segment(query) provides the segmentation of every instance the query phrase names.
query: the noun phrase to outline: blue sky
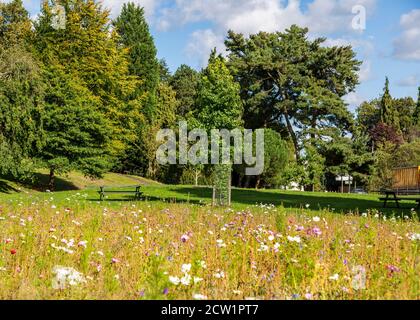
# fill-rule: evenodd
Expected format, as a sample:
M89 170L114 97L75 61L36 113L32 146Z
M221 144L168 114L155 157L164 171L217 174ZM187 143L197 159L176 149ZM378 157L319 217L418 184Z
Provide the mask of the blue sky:
M145 8L158 51L159 58L165 58L171 70L175 71L180 64L187 64L198 69L205 65L210 49L216 46L220 52L224 51L223 41L229 28L247 35L261 31L281 31L293 24L309 27L311 37L323 36L328 38L327 45L344 44L352 44L360 60L364 61L360 75L361 83L354 92L345 98L352 110L362 101L378 97L383 90L385 75L390 78L392 95L396 97L411 96L417 100L417 89L420 84L420 0L292 0L132 0ZM366 11L366 30L352 29L352 22L357 15L351 11L355 5L361 5ZM125 0L102 0L103 4L111 10L111 16L116 16ZM39 0L24 0L25 5L34 17L39 10Z

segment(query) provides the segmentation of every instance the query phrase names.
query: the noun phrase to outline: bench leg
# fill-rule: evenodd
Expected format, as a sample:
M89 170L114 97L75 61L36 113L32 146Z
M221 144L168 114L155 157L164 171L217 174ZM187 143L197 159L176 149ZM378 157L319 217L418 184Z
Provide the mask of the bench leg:
M400 208L399 200L396 200L397 209L398 208Z
M387 206L387 200L384 201L384 206L382 207L386 208Z

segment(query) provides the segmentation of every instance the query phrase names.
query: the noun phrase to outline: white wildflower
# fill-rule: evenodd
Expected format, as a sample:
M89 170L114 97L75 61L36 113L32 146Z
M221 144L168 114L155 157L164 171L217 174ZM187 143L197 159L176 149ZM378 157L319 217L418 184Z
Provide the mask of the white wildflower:
M55 273L55 278L53 279L52 284L53 289L65 289L69 286L67 285L74 286L87 282L86 281L83 275L79 272L73 268L68 267L56 266L55 266L53 270L54 275Z
M187 273L190 272L191 268L191 264L183 264L181 268L181 272L183 273Z
M177 285L179 285L180 281L179 277L171 276L169 276L169 280L172 284Z
M334 281L338 281L339 277L339 275L337 274L335 274L331 276L330 275L329 280Z
M196 284L204 280L202 279L204 278L197 277L195 276L193 279L194 284Z
M301 242L301 238L298 236L293 237L289 236L287 238L290 242L294 242L299 243Z
M186 285L184 286L189 286L191 282L192 278L191 275L187 274L185 274L180 280L181 284Z

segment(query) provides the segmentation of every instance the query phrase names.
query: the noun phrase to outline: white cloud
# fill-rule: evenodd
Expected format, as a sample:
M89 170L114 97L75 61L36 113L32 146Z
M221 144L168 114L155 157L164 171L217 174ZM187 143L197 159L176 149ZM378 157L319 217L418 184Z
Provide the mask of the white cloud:
M145 11L146 17L151 18L153 15L157 6L159 0L129 0L131 1L125 0L100 0L105 8L109 9L111 13L111 17L113 17L114 18L118 16L124 3L131 2L132 2L142 7L144 7Z
M217 52L224 54L225 52L225 47L223 41L223 36L219 36L210 29L200 30L196 31L191 35L189 43L186 49L186 52L189 57L198 60L199 66L197 67L202 67L206 65L209 57L209 53L215 48L217 48Z
M351 34L360 34L360 30L352 30L352 21L355 15L351 12L355 5L363 5L366 9L368 16L374 9L377 0L314 0L305 9L300 0L290 0L286 1L280 0L175 0L174 6L161 10L157 18L157 25L160 30L166 30L170 28L190 23L203 22L209 22L213 24L211 31L214 36L210 37L209 29L194 32L190 39L195 42L187 46L196 46L198 40L204 44L209 42L211 38L223 39L229 29L248 35L262 31L271 32L283 30L293 24L308 27L313 35L334 33L342 31ZM209 53L199 49L205 56ZM204 39L199 39L199 34L203 35Z
M354 92L352 92L343 97L345 103L349 105L350 109L354 110L361 104L365 101L367 100L358 94Z
M371 79L372 73L370 60L364 60L363 63L360 68L359 73L359 80L360 82L364 82Z
M369 15L374 9L377 0L315 0L307 6L307 10L303 10L300 0L291 0L287 1L277 0L176 0L174 8L162 10L160 18L161 24L166 27L200 21L209 21L214 23L216 28L224 30L232 29L237 32L248 34L260 31L272 32L277 30L281 31L293 24L309 27L314 32L331 33L339 31L352 31L351 23L354 17L351 9L356 5L363 5Z
M405 60L412 60L416 61L420 60L420 9L415 9L406 14L402 15L400 19L400 24L403 30L402 34L394 42L394 56L400 59Z
M398 85L402 87L416 87L420 85L420 75L418 74L414 75L411 75L402 79L399 82L398 80Z

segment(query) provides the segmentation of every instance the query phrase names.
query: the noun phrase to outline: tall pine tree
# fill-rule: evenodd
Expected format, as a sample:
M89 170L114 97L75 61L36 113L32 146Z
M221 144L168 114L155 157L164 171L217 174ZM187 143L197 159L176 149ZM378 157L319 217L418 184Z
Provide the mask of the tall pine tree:
M420 86L418 89L418 97L416 107L414 114L413 119L414 124L420 126Z
M385 123L386 125L391 126L399 133L401 132L399 117L398 111L394 107L393 100L390 93L389 86L389 80L387 76L384 89L384 93L381 100L381 122Z
M174 74L171 79L170 84L176 92L176 96L179 103L178 115L182 117L186 116L188 112L193 111L195 106L195 102L199 81L200 76L198 72L188 66L183 64L178 68Z
M153 38L150 33L148 24L145 18L144 9L131 2L124 4L121 12L118 18L113 23L120 37L120 43L129 50L129 68L130 74L140 78L142 82L137 88L136 93L141 95L146 94L145 113L149 121L152 120L154 115L156 104L156 96L160 75L160 66L156 56L157 52Z
M150 143L150 139L156 139L150 135L158 130L160 125L157 114L158 108L159 83L161 72L161 66L156 57L157 51L146 20L143 8L131 2L127 4L124 4L120 15L113 23L120 38L119 43L128 50L129 62L129 70L130 74L139 78L141 82L137 87L134 95L143 99L143 108L142 113L144 117L144 122L139 122L135 130L136 140L130 145L129 152L125 158L124 162L130 171L153 178L156 171L154 165L155 159L155 154L154 143Z

